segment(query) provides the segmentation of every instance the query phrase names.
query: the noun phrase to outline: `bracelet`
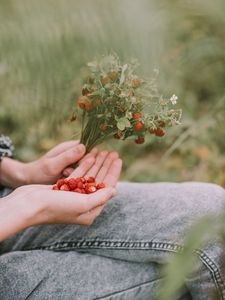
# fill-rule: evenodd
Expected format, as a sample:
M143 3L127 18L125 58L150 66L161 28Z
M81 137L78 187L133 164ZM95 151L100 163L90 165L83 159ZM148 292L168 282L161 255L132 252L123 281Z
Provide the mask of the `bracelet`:
M2 135L0 135L0 163L3 157L8 157L12 158L13 157L14 147L10 138L6 136Z

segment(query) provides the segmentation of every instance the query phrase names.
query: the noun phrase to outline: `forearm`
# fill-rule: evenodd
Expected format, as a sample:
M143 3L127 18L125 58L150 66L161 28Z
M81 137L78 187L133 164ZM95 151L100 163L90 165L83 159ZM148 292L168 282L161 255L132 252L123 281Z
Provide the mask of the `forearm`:
M32 225L36 213L35 208L29 207L28 207L26 202L22 199L17 199L17 201L14 201L13 197L8 196L7 197L1 198L0 201L0 241L1 241L18 232Z
M16 188L16 187L27 184L26 174L25 169L25 164L10 158L4 157L6 158L3 158L0 164L0 185L5 186Z

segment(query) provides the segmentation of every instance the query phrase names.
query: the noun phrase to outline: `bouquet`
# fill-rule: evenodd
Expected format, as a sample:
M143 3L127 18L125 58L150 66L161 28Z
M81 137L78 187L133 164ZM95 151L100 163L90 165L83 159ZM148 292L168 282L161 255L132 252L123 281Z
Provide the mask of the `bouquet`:
M138 66L137 60L133 60L129 63L121 64L119 57L115 54L104 56L99 60L88 63L89 73L82 88L82 94L76 102L76 109L71 118L71 122L80 117L82 126L80 142L84 144L89 152L93 147L109 138L124 140L133 138L136 144L144 144L146 134L151 134L160 137L164 136L168 127L180 124L181 115L182 113L181 109L174 109L178 97L174 95L168 99L159 94L157 86L157 72L150 78L143 78L136 74L136 70Z

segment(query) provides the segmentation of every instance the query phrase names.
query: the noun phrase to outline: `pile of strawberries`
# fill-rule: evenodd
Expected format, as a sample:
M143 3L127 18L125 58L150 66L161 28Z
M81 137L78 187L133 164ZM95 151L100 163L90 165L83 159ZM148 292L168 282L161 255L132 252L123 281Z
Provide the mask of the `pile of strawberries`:
M94 177L90 177L86 178L82 177L77 177L79 178L59 179L56 183L52 188L52 190L68 191L75 192L83 194L90 194L96 192L96 191L105 187L105 184L102 182L97 184Z

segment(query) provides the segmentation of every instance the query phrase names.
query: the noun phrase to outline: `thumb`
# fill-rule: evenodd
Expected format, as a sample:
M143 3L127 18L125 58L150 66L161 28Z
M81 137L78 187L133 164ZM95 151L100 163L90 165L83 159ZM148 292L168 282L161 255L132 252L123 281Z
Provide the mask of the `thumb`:
M82 144L80 144L56 156L49 159L50 163L60 172L61 172L68 166L78 161L85 155L86 149L84 145Z
M95 193L91 194L88 195L88 200L86 208L88 212L89 211L99 206L103 205L110 199L116 195L116 190L113 188L106 188L99 190Z

